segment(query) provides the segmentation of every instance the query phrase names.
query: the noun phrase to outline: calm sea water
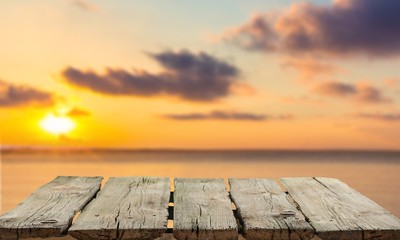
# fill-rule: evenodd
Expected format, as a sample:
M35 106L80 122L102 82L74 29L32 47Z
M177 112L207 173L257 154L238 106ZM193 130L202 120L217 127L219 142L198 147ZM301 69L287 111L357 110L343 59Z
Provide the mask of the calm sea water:
M36 189L58 175L103 176L107 178L111 176L154 176L181 177L220 177L224 178L233 177L260 177L271 178L305 176L318 176L338 178L386 208L396 215L400 217L400 152L376 151L363 152L359 151L109 151L101 150L91 151L87 150L74 152L64 151L43 152L35 151L25 151L3 152L1 156L1 209L2 213L14 207Z
M58 160L79 161L129 161L183 161L187 162L208 161L315 161L319 162L332 161L344 161L377 162L381 161L386 162L400 162L400 151L352 151L322 150L318 151L294 150L217 150L213 151L193 150L111 150L107 149L79 150L28 150L3 150L2 155L4 161L54 161Z

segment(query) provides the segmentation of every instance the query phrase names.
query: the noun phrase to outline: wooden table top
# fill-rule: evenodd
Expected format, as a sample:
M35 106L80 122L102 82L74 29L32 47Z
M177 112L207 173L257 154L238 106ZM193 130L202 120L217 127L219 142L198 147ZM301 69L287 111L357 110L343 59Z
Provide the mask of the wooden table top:
M14 209L0 216L0 240L7 240L37 237L46 238L69 235L80 240L111 239L156 239L169 232L178 240L204 239L229 240L238 239L239 235L244 239L315 240L358 240L375 239L400 240L400 220L385 209L339 180L330 178L312 177L269 179L242 179L232 178L228 179L214 178L210 179L178 178L172 180L162 177L111 177L101 189L103 177L83 177L59 176L36 191Z

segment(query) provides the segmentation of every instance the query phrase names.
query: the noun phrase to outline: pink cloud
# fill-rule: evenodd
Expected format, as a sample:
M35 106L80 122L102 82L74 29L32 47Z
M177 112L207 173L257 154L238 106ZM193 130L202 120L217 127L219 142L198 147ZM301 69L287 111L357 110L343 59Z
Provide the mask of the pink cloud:
M83 10L88 11L93 11L95 12L99 10L99 6L86 0L73 0L73 4Z
M368 103L372 104L381 103L389 103L393 101L384 95L381 90L377 88L366 83L352 84L333 81L329 81L331 82L327 82L320 84L314 88L314 92L320 95L332 97L337 98L348 98L361 103Z
M270 13L254 15L249 21L242 25L228 30L223 38L246 49L269 52L274 51L283 52L290 55L297 54L307 55L312 54L330 56L341 56L364 55L378 57L385 56L396 56L400 54L400 8L400 1L396 0L336 0L330 5L320 5L305 2L293 4L279 14L272 17Z

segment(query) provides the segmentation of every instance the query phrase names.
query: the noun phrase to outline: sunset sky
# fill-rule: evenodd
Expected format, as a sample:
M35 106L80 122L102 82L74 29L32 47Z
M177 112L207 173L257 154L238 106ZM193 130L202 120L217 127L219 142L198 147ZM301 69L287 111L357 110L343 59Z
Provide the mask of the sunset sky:
M400 149L400 0L312 0L305 1L283 0L206 0L198 1L176 0L169 1L46 0L14 1L0 1L0 134L2 146L44 146L138 148L194 148L351 149ZM60 119L65 122L51 122L51 118Z

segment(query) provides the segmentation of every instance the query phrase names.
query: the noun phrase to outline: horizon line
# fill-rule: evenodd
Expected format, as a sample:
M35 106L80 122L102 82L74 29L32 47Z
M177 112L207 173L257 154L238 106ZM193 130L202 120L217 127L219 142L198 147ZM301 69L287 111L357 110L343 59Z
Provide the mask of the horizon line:
M400 152L400 149L378 148L373 149L371 148L228 148L188 148L182 147L178 148L174 147L142 147L138 148L132 147L87 147L65 146L33 146L7 145L0 145L0 153L15 152L54 152L59 151L82 152L88 151L101 152L171 152L244 152L248 151L257 152L268 152L266 151L275 152L293 151L310 152L327 152L331 151L340 152Z

